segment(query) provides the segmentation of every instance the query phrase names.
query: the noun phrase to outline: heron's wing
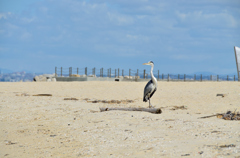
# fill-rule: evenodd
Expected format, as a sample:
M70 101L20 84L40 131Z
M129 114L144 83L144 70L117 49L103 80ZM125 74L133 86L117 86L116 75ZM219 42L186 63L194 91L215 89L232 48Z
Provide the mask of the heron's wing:
M156 92L157 88L155 87L154 91L151 93L150 97L150 99L155 92Z
M154 87L153 83L151 79L147 84L144 89L144 92L143 101L147 101L146 98L147 95L152 92L155 88L155 85ZM156 91L156 90L155 89L155 91Z

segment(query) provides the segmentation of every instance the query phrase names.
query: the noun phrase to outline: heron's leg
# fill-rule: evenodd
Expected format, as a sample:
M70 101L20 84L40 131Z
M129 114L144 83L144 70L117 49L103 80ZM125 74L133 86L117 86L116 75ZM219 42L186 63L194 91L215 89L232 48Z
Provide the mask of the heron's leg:
M152 108L152 106L150 102L150 97L149 99L149 108Z

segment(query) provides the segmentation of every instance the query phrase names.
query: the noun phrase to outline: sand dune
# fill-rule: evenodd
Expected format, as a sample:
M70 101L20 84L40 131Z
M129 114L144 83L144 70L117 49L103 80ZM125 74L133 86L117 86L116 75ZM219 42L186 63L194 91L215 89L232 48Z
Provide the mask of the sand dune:
M0 83L0 157L75 157L240 157L240 121L232 121L220 119L216 117L212 117L203 119L198 119L199 117L206 116L218 113L223 113L229 110L236 110L240 111L240 82L158 82L158 89L151 100L152 105L158 108L162 108L162 114L153 114L145 112L112 111L104 112L99 112L99 107L148 107L148 103L142 102L143 92L146 82L97 82L36 82ZM87 100L131 100L134 102L127 102L111 104L105 103L97 103L87 102ZM32 96L36 94L52 94L52 96ZM79 100L64 100L64 98L75 98ZM226 97L216 96L218 94L226 94ZM181 106L185 107L180 109L176 108Z

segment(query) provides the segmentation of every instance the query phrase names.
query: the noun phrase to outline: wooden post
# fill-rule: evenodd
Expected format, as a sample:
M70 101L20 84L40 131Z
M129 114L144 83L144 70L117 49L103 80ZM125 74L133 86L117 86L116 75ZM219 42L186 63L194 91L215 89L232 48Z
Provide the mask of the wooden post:
M61 78L62 76L62 66L61 68Z
M219 81L219 75L217 75L217 81Z
M234 82L235 80L235 74L234 76Z
M79 72L79 68L77 68L77 75Z
M119 67L118 69L118 79L119 77Z
M158 71L158 81L159 79L159 69Z
M162 74L162 81L164 78L164 74Z
M137 68L137 75L136 75L138 78L139 74L139 70Z
M110 69L110 74L109 75L111 79L111 67Z
M55 77L57 77L57 67L55 67Z
M194 74L194 81L196 81L196 74Z
M184 74L184 83L186 80L186 74Z
M210 75L210 79L212 82L212 75Z
M87 77L87 67L85 67L85 74Z
M69 78L71 75L71 67L69 67Z
M229 80L229 76L227 74L227 82Z
M178 74L178 80L180 80L180 74Z
M124 78L124 69L122 69L122 75Z
M169 74L168 73L168 83L170 78Z
M143 73L144 76L143 76L145 80L145 75L146 71L144 68L144 75Z
M115 79L117 75L117 70L115 68Z
M131 73L131 69L129 69L129 78L130 80Z
M200 79L202 83L202 73L201 75L201 78Z

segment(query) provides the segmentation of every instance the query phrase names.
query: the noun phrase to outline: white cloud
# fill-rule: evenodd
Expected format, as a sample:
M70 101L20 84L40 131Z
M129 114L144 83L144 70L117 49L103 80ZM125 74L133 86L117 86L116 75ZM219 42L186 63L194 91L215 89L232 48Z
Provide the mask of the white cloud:
M131 16L123 15L115 13L108 12L108 16L110 20L111 21L118 25L130 25L134 23L134 20Z
M0 13L0 20L3 19L7 19L13 14L10 12L6 12L8 13Z
M26 31L26 32L23 33L20 38L23 40L29 40L32 36L32 34Z
M209 27L226 27L233 28L237 27L238 23L236 19L230 14L228 12L212 13L206 13L202 11L197 11L185 13L183 12L177 11L176 14L179 19L180 19L181 23L185 24L191 27L191 26L198 27L204 27L202 26Z

